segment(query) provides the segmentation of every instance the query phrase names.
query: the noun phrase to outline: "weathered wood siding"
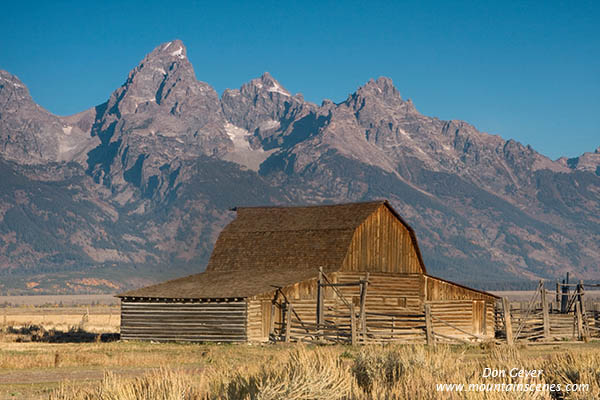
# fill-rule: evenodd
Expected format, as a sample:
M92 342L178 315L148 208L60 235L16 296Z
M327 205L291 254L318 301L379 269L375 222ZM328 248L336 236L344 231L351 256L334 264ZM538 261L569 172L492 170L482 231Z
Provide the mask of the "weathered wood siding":
M496 306L495 301L486 301L486 327L485 336L489 338L494 338L496 329L495 322L496 324L495 311Z
M284 313L281 308L286 299L292 303L295 313L303 322L316 323L317 285L317 279L312 279L291 285L281 289L281 293L278 294L276 290L260 295L248 299L248 341L267 341L269 338L269 333L272 325L277 331L284 320ZM336 313L339 308L339 299L335 296L331 288L324 288L324 301L325 315ZM276 306L271 310L274 298L280 307Z
M188 341L246 342L247 305L245 300L229 301L193 302L153 301L125 300L121 300L121 339L131 340Z
M261 304L261 300L252 299L248 299L247 304L247 337L248 341L264 341L268 340L268 336L263 338L262 326L264 317L262 311Z
M484 300L439 300L426 302L431 305L431 312L434 317L432 321L434 332L443 334L449 336L461 338L469 338L469 336L458 330L443 323L448 323L472 334L489 338L493 338L495 333L494 320L494 308L493 304Z
M281 289L281 295L274 291L248 299L248 341L268 341L271 314L274 318L273 325L277 329L285 318L282 310L277 306L272 313L271 308L272 301L277 297L277 303L282 304L286 299L292 303L295 313L303 322L316 323L317 291L317 279L311 279ZM423 295L423 275L419 274L398 275L378 273L370 273L366 302L366 310L370 313L391 313L404 311L408 308L421 311ZM324 319L330 321L334 321L341 315L349 315L349 309L331 287L325 287L324 292ZM339 272L328 275L333 283L344 283L355 282L365 278L365 273L353 272ZM348 302L354 303L358 311L360 289L358 285L337 288Z
M431 292L426 293L426 282L428 277L422 274L395 274L370 272L366 300L366 313L379 313L386 314L401 313L407 310L422 311L425 300L432 305L432 312L434 316L473 334L492 338L494 334L494 298L447 282L435 279L429 279ZM274 319L273 325L277 330L285 317L281 309L276 307L273 313L271 306L273 300L282 305L286 299L292 303L296 314L304 323L316 323L317 279L311 279L281 289L281 295L275 291L258 296L248 300L248 341L268 341L272 315ZM324 317L326 321L340 322L339 317L349 313L348 308L332 288L324 288ZM356 282L366 277L366 272L338 272L327 275L333 283L347 283ZM337 289L347 301L353 303L358 311L360 291L360 286L342 286ZM434 330L445 335L468 339L468 335L447 326L438 320L434 320ZM395 326L401 328L403 323L398 319ZM440 298L432 301L428 296Z
M346 271L364 271L390 273L422 273L422 271L415 247L412 241L408 230L392 213L386 206L382 205L361 224L355 231L341 270Z
M493 296L487 295L478 291L474 290L437 278L431 276L425 275L426 293L426 301L447 300L455 300L480 299L495 302L495 298Z
M431 301L427 303L431 305L431 312L434 317L432 320L433 329L435 333L439 333L450 336L457 337L464 337L464 334L457 330L444 324L441 320L473 334L479 334L475 329L473 321L474 317L473 308L475 303L471 300L444 300L442 301Z
M401 311L407 308L418 310L422 310L424 292L423 291L423 274L407 274L401 275L395 274L369 273L369 284L367 288L366 307L369 312L396 312ZM350 272L340 272L333 274L335 280L340 283L355 282L365 278L366 273ZM340 292L348 299L352 300L356 306L358 306L360 290L359 286L339 287Z
M425 287L425 301L430 302L437 305L431 309L433 314L447 322L458 321L461 325L458 326L462 328L468 325L469 318L471 326L466 331L490 338L494 336L495 326L495 320L494 311L496 299L492 296L437 278L426 275L424 275ZM441 328L443 334L454 332L452 335L457 336L460 332L447 328Z

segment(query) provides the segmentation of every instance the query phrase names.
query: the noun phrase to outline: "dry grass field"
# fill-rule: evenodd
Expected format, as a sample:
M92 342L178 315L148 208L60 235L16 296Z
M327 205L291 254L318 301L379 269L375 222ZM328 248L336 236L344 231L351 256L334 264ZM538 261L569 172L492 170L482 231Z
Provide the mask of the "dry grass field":
M485 345L468 347L462 346L379 346L357 347L341 346L267 345L263 346L125 342L52 344L46 343L5 343L0 344L0 398L69 400L78 399L158 400L167 399L279 399L283 400L308 399L416 399L597 399L600 394L600 346L595 343L586 344L515 347ZM586 385L580 392L506 392L500 391L478 392L439 392L435 386L442 383L564 385L576 383ZM483 377L484 368L508 371L514 368L528 370L544 370L540 376L487 378Z
M120 325L120 312L118 306L84 306L62 307L30 307L22 306L20 307L11 307L0 309L1 326L10 326L17 327L33 325L40 325L49 330L54 329L66 331L75 326L84 328L87 331L101 333L117 333Z
M22 306L30 306L35 307L57 305L71 307L71 306L108 305L117 306L119 303L119 299L112 294L83 294L79 295L26 295L16 296L4 295L0 296L0 305L15 307Z
M58 307L45 303L0 308L1 327L0 340L0 399L107 400L279 399L284 400L443 399L600 399L600 342L504 346L487 343L476 346L322 346L291 344L256 345L126 342L116 340L119 322L118 306L89 303ZM485 368L510 373L511 369L544 370L539 376L513 377L484 377ZM474 391L465 386L462 392L439 391L436 384L492 384L488 391ZM509 384L533 385L534 391L504 391L499 389ZM537 385L561 385L561 391L535 391ZM568 384L582 385L579 391L565 391Z

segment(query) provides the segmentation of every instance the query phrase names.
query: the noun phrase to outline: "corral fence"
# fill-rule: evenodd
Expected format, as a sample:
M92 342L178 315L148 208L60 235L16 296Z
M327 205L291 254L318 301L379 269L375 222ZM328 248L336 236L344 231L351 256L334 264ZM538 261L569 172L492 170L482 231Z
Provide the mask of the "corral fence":
M585 300L585 287L596 287L600 285L591 285L580 282L576 284L570 284L564 281L561 283L557 282L555 291L546 289L544 282L540 281L536 290L529 302L509 302L507 298L502 299L495 311L496 331L496 337L511 344L517 341L532 341L536 342L553 341L587 341L600 338L600 304Z
M483 336L472 332L472 315L463 315L465 301L426 302L422 309L406 308L396 312L373 312L367 310L366 303L369 280L368 272L364 279L354 282L332 283L322 271L319 275L315 321L305 321L295 312L293 303L285 299L282 322L276 324L271 340L287 342L309 342L355 344L396 343L471 343L484 340ZM355 285L360 287L359 304L355 305L340 292L339 287ZM339 307L325 307L322 288L331 287L337 297Z

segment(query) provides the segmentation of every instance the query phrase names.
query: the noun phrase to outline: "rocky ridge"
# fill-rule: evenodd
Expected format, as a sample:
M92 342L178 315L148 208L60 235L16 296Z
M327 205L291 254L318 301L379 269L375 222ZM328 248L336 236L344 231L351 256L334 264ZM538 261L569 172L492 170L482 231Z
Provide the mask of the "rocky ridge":
M339 105L325 100L319 107L290 92L268 73L243 85L240 89L226 90L221 97L208 84L197 80L183 43L177 40L162 44L146 56L105 103L71 117L56 117L34 103L24 85L14 75L0 71L0 174L5 182L0 191L0 274L5 276L4 288L19 288L22 278L48 282L29 289L41 291L92 290L76 282L108 282L123 288L202 269L219 230L234 216L227 208L242 204L272 204L337 202L387 198L417 230L429 271L478 286L558 276L568 270L585 279L600 279L600 149L573 159L552 160L515 141L483 133L464 121L444 121L420 114L410 100L405 100L388 77L369 81ZM105 286L93 290L115 290Z

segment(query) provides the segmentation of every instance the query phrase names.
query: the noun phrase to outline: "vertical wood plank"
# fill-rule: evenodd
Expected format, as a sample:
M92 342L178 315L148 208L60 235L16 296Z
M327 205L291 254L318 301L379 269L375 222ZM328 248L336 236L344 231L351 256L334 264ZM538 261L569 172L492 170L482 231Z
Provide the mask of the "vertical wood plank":
M583 325L581 311L581 306L579 302L575 302L575 315L577 327L578 339L581 340L584 338L583 329Z
M483 317L481 330L482 330L481 334L484 336L488 335L487 334L487 303L484 299L483 304Z
M354 345L353 346L357 344L357 335L356 322L356 318L354 304L350 303L351 329L351 345Z
M318 325L323 324L324 301L324 295L323 290L324 292L323 283L323 270L320 266L317 284L317 300L316 321Z
M274 337L275 337L275 322L276 306L274 302L272 302L271 305L271 316L269 332L269 338Z
M545 339L550 339L550 321L549 316L548 305L546 297L546 292L543 280L540 280L539 287L542 305L543 321L543 334Z
M286 308L286 322L285 341L286 343L290 342L291 330L291 318L293 310L292 304L291 303L287 303Z
M431 308L430 304L425 304L424 307L425 314L426 330L426 341L428 345L433 345L435 344L433 334L433 330L431 316Z
M369 273L367 272L365 280L361 283L360 298L360 308L361 330L366 339L367 328L366 323L366 303L367 291L368 285Z
M585 343L589 342L588 334L589 330L587 325L587 321L585 305L584 300L584 291L583 282L584 281L580 280L578 286L578 300L580 305L580 309L582 320L582 331L583 335L582 336Z
M507 297L502 297L502 305L504 318L504 322L507 342L508 345L513 345L514 342L513 337L512 325L510 308L510 304Z

